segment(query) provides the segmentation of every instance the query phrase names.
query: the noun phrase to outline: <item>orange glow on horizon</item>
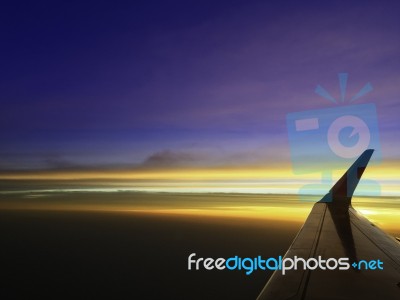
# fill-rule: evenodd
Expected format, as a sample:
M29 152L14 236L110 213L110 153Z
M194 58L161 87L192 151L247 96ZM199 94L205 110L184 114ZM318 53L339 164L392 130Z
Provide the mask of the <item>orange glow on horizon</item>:
M51 190L57 183L58 188L67 185L74 185L79 188L90 187L117 188L136 188L143 191L190 192L221 192L294 194L298 193L300 188L306 184L321 184L321 173L303 174L293 174L290 164L279 166L274 165L268 166L199 167L195 168L184 167L180 168L150 169L139 168L128 170L68 170L58 171L54 170L40 171L18 171L6 173L0 173L0 180L14 180L17 190L19 181L33 181ZM381 190L381 195L400 195L400 162L394 161L370 166L366 169L363 179L375 180L379 185ZM346 170L333 171L332 182L327 182L328 186L339 179ZM364 186L357 189L360 194L369 195L368 187ZM324 194L330 187L326 186L315 194Z
M162 169L146 169L140 168L129 170L59 170L16 171L0 173L0 179L7 180L85 180L89 179L98 180L179 180L183 181L196 180L238 180L285 179L318 179L321 177L320 173L316 173L300 175L293 173L290 164L276 166L243 166L221 167L189 167ZM371 178L386 180L400 180L400 171L399 173L400 162L395 161L391 162L386 162L379 165L371 165L366 169L365 174ZM334 171L335 178L339 176L346 170Z

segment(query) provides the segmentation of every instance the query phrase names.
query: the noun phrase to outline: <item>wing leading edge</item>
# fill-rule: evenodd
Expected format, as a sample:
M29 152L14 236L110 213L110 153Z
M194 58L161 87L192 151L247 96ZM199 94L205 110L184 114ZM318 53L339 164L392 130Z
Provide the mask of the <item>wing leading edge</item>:
M366 150L320 201L314 204L312 210L305 223L290 246L283 259L298 257L305 259L321 257L323 259L347 257L350 264L361 261L380 260L383 264L383 270L361 270L351 267L347 270L323 270L319 269L311 270L300 269L287 271L284 276L280 270L275 271L261 292L257 299L261 300L272 299L276 300L285 299L400 299L400 246L398 242L376 227L354 209L351 204L352 195L372 155L373 150Z

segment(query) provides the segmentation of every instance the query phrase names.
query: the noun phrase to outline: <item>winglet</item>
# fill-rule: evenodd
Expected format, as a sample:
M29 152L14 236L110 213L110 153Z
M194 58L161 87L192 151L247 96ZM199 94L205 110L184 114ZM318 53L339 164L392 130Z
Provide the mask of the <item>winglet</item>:
M332 202L335 206L342 207L347 207L351 204L351 200L354 192L361 177L374 151L373 149L368 149L363 152L360 156L347 171L336 183L331 189L319 202Z

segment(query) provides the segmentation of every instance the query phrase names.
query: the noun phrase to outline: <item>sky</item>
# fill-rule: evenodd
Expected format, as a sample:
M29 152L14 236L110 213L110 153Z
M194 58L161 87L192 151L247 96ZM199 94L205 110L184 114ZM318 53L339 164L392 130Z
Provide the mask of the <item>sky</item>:
M290 113L346 107L353 96L369 82L374 89L350 104L375 104L380 165L371 175L384 176L389 190L399 183L400 147L399 137L400 35L400 4L396 1L233 1L225 1L89 1L63 2L59 1L11 2L3 5L0 14L1 31L0 114L0 179L54 178L56 173L59 179L134 180L146 181L147 175L154 179L184 181L191 176L209 186L236 176L257 184L265 179L280 180L283 187L293 175L293 154L298 150L290 144L286 119ZM320 84L334 99L341 99L338 73L348 73L345 101L334 103L314 92ZM314 161L321 149L310 142L304 146Z

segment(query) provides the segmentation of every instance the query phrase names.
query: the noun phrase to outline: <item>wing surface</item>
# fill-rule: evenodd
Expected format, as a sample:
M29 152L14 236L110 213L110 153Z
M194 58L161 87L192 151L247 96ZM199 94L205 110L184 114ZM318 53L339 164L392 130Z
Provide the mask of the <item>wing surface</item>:
M321 257L321 259L348 257L349 263L374 260L381 260L383 269L368 270L351 267L347 270L322 270L318 268L314 270L304 270L302 267L296 270L288 270L284 276L280 270L275 271L257 299L261 300L272 299L276 300L283 299L367 299L400 299L400 243L376 227L352 207L351 200L354 191L371 157L373 150L366 150L320 201L314 204L311 212L303 226L292 243L284 258L300 257L304 259Z

